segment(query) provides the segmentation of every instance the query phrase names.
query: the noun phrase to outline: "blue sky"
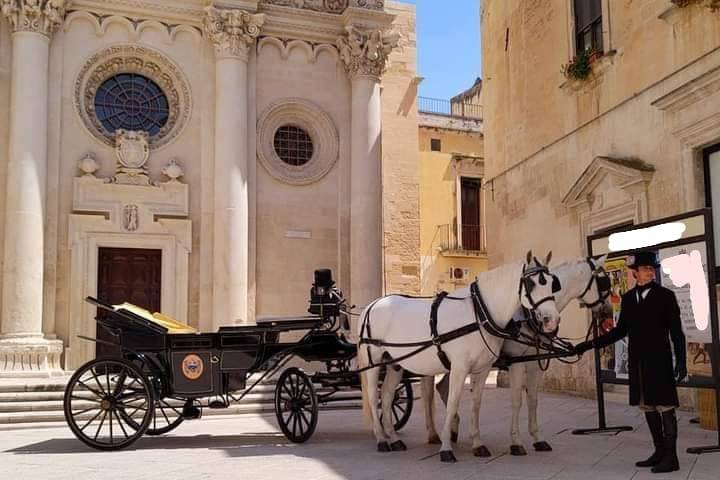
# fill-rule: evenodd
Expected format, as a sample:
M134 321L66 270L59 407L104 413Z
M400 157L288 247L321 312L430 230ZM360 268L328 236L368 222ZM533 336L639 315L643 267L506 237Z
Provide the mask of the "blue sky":
M448 99L473 85L476 76L481 76L479 17L479 0L399 0L405 3L415 4L417 15L418 75L425 78L420 85L420 96Z

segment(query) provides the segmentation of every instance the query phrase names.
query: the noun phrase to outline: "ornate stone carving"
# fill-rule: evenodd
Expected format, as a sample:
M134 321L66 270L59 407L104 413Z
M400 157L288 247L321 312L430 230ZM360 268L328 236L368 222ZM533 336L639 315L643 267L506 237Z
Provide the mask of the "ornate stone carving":
M720 10L720 0L671 0L671 2L681 8L688 6L692 4L698 4L706 7L712 10L712 11L716 11Z
M25 31L40 33L49 37L53 32L55 28L63 22L67 8L72 0L0 0L0 10L4 16L8 18L14 32Z
M270 175L283 182L293 185L306 185L320 180L331 170L337 161L339 153L339 138L337 130L330 116L314 104L306 100L294 98L281 100L269 106L259 117L257 129L257 153L258 159ZM307 163L299 166L290 165L282 160L275 151L274 140L275 134L279 128L286 125L293 125L305 130L312 140L314 147L313 155Z
M259 35L265 19L264 14L251 14L242 10L222 10L209 6L204 9L203 28L206 35L213 44L218 57L235 57L247 60L249 46L253 43Z
M184 175L184 171L181 166L177 163L177 159L172 158L166 166L161 169L161 173L171 179L167 182L162 182L162 184L169 183L181 183L177 180Z
M120 184L149 186L150 184L147 169L144 167L149 157L149 137L147 133L143 131L129 131L121 129L116 131L115 149L118 162L115 176L113 177L112 182Z
M378 10L384 10L384 0L264 0L263 3L267 4L283 6L315 11L334 14L342 14L349 6L359 8Z
M75 84L75 107L85 126L94 137L111 147L115 146L114 132L108 132L98 119L95 110L95 97L98 89L103 82L114 75L122 73L137 73L153 80L162 90L168 101L168 120L159 132L150 138L150 147L156 149L170 142L178 136L187 125L192 109L189 84L177 66L161 53L148 48L134 45L120 45L106 48L93 55L82 68Z
M341 60L350 76L368 76L379 77L385 72L390 52L399 44L400 36L397 32L376 30L362 30L350 24L346 29L346 34L338 38L337 45Z
M130 232L138 230L138 205L125 205L123 211L123 227L125 230Z
M83 178L95 178L95 172L100 168L95 158L94 153L88 152L78 163L78 168L84 172Z

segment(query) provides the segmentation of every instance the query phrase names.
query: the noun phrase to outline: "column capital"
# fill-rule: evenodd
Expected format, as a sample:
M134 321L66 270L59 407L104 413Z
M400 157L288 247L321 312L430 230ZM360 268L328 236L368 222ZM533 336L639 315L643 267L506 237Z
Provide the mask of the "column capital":
M39 33L49 38L52 34L57 26L63 23L66 10L72 0L0 0L0 10L3 16L7 17L11 25L13 32L32 32Z
M252 14L246 11L235 9L231 10L225 9L218 9L212 6L204 8L203 29L205 34L213 45L218 58L238 58L246 61L248 57L249 46L253 44L259 35L265 20L264 14Z
M391 30L369 29L362 29L353 25L345 26L346 33L338 38L336 44L340 54L340 58L349 76L354 77L362 76L369 77L379 80L387 67L389 55L394 48L398 46L400 39L400 34Z

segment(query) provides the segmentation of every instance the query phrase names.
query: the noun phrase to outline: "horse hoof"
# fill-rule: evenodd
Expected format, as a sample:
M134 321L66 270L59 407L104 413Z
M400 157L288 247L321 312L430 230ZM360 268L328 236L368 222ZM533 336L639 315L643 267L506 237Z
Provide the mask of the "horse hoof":
M458 438L459 436L458 432L452 432L451 435L451 441L452 443L456 443L458 442Z
M436 434L435 434L428 439L428 443L431 444L440 444L442 443L438 435Z
M524 456L528 454L522 445L511 445L510 450L510 454L514 456Z
M481 447L477 447L473 448L473 455L477 457L490 457L492 456L490 451L489 450L486 446L479 446Z
M377 445L377 451L380 452L390 452L391 448L387 441L382 441L384 442L379 442Z
M533 446L536 451L543 452L547 452L552 451L552 447L545 441L541 441L533 444Z
M441 451L440 454L441 462L446 463L453 463L457 462L457 460L453 452L451 451Z
M407 447L406 446L402 440L397 440L399 441L393 442L390 446L391 450L394 451L406 451Z

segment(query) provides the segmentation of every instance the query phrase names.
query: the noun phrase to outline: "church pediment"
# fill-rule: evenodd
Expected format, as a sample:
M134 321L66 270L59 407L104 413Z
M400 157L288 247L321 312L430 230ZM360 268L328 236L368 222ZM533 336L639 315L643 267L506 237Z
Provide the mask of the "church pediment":
M639 187L643 190L651 179L655 169L652 165L638 159L603 157L594 157L594 159L577 179L564 198L562 203L569 208L576 208L582 205L587 205L593 211L605 209L631 201L634 195L633 188Z

